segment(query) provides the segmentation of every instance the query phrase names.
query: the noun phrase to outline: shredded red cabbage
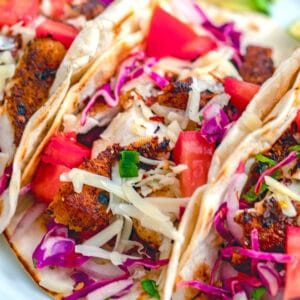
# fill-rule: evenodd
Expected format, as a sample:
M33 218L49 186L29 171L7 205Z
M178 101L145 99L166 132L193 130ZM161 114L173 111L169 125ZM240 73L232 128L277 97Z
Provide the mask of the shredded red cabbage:
M235 50L235 54L233 58L234 62L239 66L241 62L240 46L241 32L237 31L234 27L234 23L232 22L225 23L219 26L214 25L207 15L205 13L197 3L194 3L194 7L197 12L201 18L202 20L202 27L208 31L218 40L231 47Z
M260 278L264 286L266 286L268 291L271 296L275 296L278 292L281 285L281 278L279 274L273 265L271 264L261 263L261 262L257 264L257 270Z
M75 241L68 237L68 231L66 227L62 225L50 222L47 233L44 236L42 240L36 248L32 256L34 263L36 268L40 269L49 266L54 267L54 266L70 268L80 266L90 258L75 253Z
M94 280L90 277L84 272L76 270L76 271L73 272L70 277L74 280L75 284L75 286L79 284L79 283L83 283L85 287L86 286L89 285L95 282L95 280Z
M3 173L1 177L0 178L0 194L2 194L8 186L9 182L12 172L12 165L10 165L5 168Z
M99 97L103 97L103 98L107 105L111 107L115 107L118 103L114 97L113 97L109 83L105 83L107 84L102 85L93 95L86 106L85 107L82 112L81 121L81 126L83 126L85 125L88 112L89 112L96 102L96 101Z
M144 52L143 51L139 51L134 53L121 64L116 80L114 91L114 95L117 103L119 102L119 95L122 88L126 82L130 77L130 74L137 68L139 63L143 61L146 57Z
M268 252L256 251L251 249L247 249L239 246L229 246L221 250L221 255L224 257L232 257L232 255L236 253L252 258L259 260L271 261L281 263L289 263L293 261L293 257L289 255L280 253L274 253Z
M230 294L227 290L210 285L204 283L196 280L192 281L182 281L177 283L177 287L183 287L187 286L195 288L204 292L205 293L217 296L226 297L230 296Z
M227 131L227 126L228 126L230 122L228 117L225 112L218 104L214 103L213 103L209 105L208 105L206 109L203 111L203 118L200 131L203 137L210 143L222 141ZM211 113L205 113L209 110L215 112L213 116L211 116Z
M270 175L276 171L281 168L285 165L295 160L297 157L298 152L297 151L293 151L289 153L289 155L277 164L276 165L269 168L262 173L259 178L255 186L254 191L257 195L259 193L261 186L264 180L264 177Z

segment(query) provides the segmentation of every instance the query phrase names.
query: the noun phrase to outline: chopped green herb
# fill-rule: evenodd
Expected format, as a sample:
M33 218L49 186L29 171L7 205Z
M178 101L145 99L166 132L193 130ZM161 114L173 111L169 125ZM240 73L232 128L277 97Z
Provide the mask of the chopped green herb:
M207 0L210 2L220 6L224 8L233 10L241 12L254 11L258 11L265 14L269 15L270 13L270 8L272 3L276 1L272 0L225 0L227 1L221 0Z
M256 201L262 193L263 194L266 190L267 192L268 187L265 182L263 182L258 193L255 193L254 190L254 186L252 186L250 190L247 193L243 194L242 198L246 200L247 202L251 203ZM272 178L277 179L279 176L281 172L281 169L278 169L270 175Z
M138 175L138 168L136 164L131 162L121 160L119 164L119 173L121 178L130 178L137 177Z
M201 123L203 120L203 116L201 114L199 117L199 122Z
M32 258L34 267L36 270L37 266L37 262L35 258Z
M143 289L149 296L153 298L160 299L160 295L158 291L156 282L153 280L148 279L144 279L143 281L142 279L141 285Z
M270 1L268 0L254 0L252 1L253 5L253 9L268 15L270 14Z
M287 149L290 151L296 151L300 152L300 145L295 145L290 147ZM299 156L300 154L299 152L297 156Z
M256 287L258 288L254 288L251 296L251 300L260 300L262 296L266 293L266 288L264 287Z
M124 160L129 161L133 163L138 163L139 161L139 152L135 151L131 151L125 150L120 153L121 157L121 160Z
M278 163L276 161L264 155L260 154L256 154L255 157L255 159L261 162L266 163L270 166L274 166Z
M139 161L139 153L135 151L122 151L121 154L119 165L119 173L121 178L128 178L137 177L138 175L138 169L137 164Z

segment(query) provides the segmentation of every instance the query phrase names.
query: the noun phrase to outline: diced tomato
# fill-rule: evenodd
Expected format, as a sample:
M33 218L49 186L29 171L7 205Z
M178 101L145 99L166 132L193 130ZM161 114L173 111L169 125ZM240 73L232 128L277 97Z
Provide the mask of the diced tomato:
M203 55L216 48L217 46L216 42L211 38L207 36L200 36L193 31L191 27L170 14L160 7L158 5L154 11L147 40L146 54L150 57L154 57L159 58L167 56L172 56L183 59L194 59L199 56Z
M208 172L213 154L215 149L215 144L208 143L201 135L200 131L184 131L179 134L178 140L175 145L173 153L173 157L176 164L183 164L187 165L187 169L182 172L180 176L181 191L183 196L191 196L197 187L201 186L207 182L207 178Z
M287 254L291 255L295 258L293 262L286 264L286 276L284 294L284 300L299 299L300 297L300 239L300 227L292 226L287 226L287 233L286 250Z
M300 110L298 110L295 120L295 122L297 126L299 133L300 131Z
M77 142L76 139L75 134L69 133L65 134L61 133L56 133L58 134L53 135L45 147L42 154L42 161L46 163L56 164L59 165L63 165L69 168L77 167L85 158L90 158L91 150L87 147Z
M36 36L39 37L51 37L55 40L59 41L67 48L69 48L79 31L79 30L71 25L49 19L46 19L40 24L36 27Z
M251 100L258 91L260 87L260 86L255 84L229 77L224 78L224 88L225 92L231 96L231 100L233 105L241 112L243 112Z
M53 0L49 1L50 8L47 11L47 16L50 16L55 19L61 19L64 17L65 11L65 4L69 1L63 0Z
M39 164L32 182L31 188L32 192L38 200L44 202L48 204L52 201L55 195L58 191L62 183L60 180L60 175L65 172L67 172L71 169L62 165L56 165L45 163L41 161Z
M6 25L10 26L16 24L16 23L21 21L25 24L32 22L35 18L37 14L39 7L39 0L28 0L24 1L16 0L1 0L0 3L0 28L4 25Z

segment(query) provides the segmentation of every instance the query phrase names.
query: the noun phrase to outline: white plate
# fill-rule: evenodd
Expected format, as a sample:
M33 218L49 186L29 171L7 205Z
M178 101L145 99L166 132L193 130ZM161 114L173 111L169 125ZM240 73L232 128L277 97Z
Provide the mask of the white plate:
M50 300L51 298L42 293L28 276L10 250L4 238L0 234L0 300ZM294 20L300 17L300 0L278 0L272 10L272 14L274 18L281 26L285 28Z

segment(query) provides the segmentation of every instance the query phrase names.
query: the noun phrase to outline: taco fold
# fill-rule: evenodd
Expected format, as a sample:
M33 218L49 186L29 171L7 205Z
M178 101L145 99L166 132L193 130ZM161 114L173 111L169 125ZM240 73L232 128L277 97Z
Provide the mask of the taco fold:
M182 215L195 221L198 201L192 194L198 186L206 183L210 163L217 143L221 143L228 130L234 124L254 95L256 106L263 100L258 92L261 83L271 76L278 63L273 64L272 53L279 53L281 49L273 45L246 45L251 26L241 32L237 31L233 22L214 23L198 5L187 6L189 13L197 16L198 20L188 24L187 16L182 14L175 3L162 2L158 7L152 2L144 13L142 28L118 39L107 49L98 55L79 81L71 87L61 105L45 139L41 143L34 156L23 173L22 186L26 187L19 196L19 207L6 232L6 236L17 255L40 286L56 298L73 299L84 297L91 299L126 296L130 298L145 297L159 297L160 293L168 299L172 290L172 276L166 275L167 267L174 243L184 249L189 240L194 225L180 227ZM259 127L281 97L281 91L263 106ZM260 61L259 72L253 75L246 71L256 61ZM242 131L232 143L236 145L247 136L248 131ZM246 90L243 105L238 101L235 92ZM177 249L173 254L171 270L176 267ZM242 79L241 73L252 78L250 83ZM219 169L215 168L211 179L218 175ZM242 34L243 48L239 47ZM255 110L250 116L255 119ZM193 167L193 160L198 164Z

